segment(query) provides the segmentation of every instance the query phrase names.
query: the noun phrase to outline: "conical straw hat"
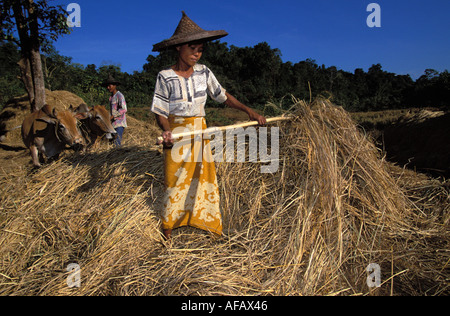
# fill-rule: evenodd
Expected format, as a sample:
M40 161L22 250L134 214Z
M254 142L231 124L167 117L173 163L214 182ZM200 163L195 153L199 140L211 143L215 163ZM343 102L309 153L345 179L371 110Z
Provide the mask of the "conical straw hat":
M120 82L114 79L114 77L110 74L109 73L108 79L103 82L102 85L102 86L106 87L111 84L114 85L118 85L116 86L120 85Z
M184 11L182 11L182 18L177 27L172 37L161 42L157 44L153 45L153 51L161 51L168 48L196 41L210 41L218 39L228 35L226 31L222 30L212 31L207 31L201 28L194 22L188 17Z

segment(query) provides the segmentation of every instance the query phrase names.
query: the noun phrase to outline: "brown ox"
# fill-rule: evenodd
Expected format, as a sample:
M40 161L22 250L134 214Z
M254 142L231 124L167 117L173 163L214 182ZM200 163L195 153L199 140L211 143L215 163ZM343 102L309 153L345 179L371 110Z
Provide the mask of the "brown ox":
M102 137L106 135L109 139L115 136L116 132L111 123L111 117L110 113L106 110L105 106L99 105L95 106L90 110L86 104L81 104L75 111L85 118L80 120L82 124L81 129L86 140L88 144L86 149L88 149L97 144L97 143Z
M34 167L40 167L39 154L43 154L48 158L57 158L67 145L72 147L77 146L82 146L84 142L81 134L77 127L77 118L81 118L82 116L74 112L71 105L69 111L58 111L54 108L52 112L50 105L45 105L42 109L27 116L24 120L22 126L22 138L24 143L30 150Z

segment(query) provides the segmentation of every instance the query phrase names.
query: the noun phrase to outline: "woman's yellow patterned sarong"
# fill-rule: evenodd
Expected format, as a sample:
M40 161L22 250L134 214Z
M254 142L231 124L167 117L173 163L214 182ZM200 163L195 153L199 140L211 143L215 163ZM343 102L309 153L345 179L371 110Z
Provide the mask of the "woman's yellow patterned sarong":
M173 229L184 226L191 226L222 235L222 220L219 203L219 193L214 162L212 157L209 139L204 139L200 136L184 138L179 141L175 140L174 148L164 150L164 168L166 189L163 206L162 229ZM201 117L179 117L169 116L169 122L173 134L190 130L206 129L205 119Z

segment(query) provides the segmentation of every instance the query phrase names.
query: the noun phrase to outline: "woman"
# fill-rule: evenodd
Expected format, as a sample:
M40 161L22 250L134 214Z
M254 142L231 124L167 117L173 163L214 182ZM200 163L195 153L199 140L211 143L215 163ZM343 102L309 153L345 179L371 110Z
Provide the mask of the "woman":
M202 153L208 153L202 156L201 160L175 159L171 149L174 143L171 132L176 128L192 128L200 122L202 130L206 128L204 117L207 95L218 102L247 113L250 119L256 121L263 126L266 122L265 118L243 104L223 89L212 72L205 66L197 63L202 56L204 43L229 35L224 31L204 31L183 12L183 16L173 36L169 39L154 45L153 51L161 51L174 47L178 53L177 63L168 69L162 71L158 74L152 108L156 116L157 122L162 131L164 150L164 167L166 191L164 199L164 210L162 216L162 227L165 238L169 239L173 229L187 225L199 228L220 235L222 234L222 220L219 207L219 195L214 162L205 157L210 154L209 141L204 139L195 140L190 143L190 153L195 152L195 141L202 143Z

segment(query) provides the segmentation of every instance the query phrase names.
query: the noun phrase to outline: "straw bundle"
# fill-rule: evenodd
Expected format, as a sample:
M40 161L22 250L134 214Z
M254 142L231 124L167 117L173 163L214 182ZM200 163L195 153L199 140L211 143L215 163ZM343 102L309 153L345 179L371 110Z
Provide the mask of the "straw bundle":
M323 99L311 104L295 101L295 121L280 123L280 170L273 174L261 174L257 163L218 163L217 167L221 196L225 236L216 240L200 230L185 228L174 231L173 241L165 242L160 233L158 216L160 195L163 189L161 150L152 145L157 128L146 126L128 130L128 144L120 149L104 148L84 156L69 155L30 175L26 167L0 174L1 207L0 212L0 295L337 295L370 294L449 295L449 193L445 184L408 172L384 162L376 148L357 128L345 111ZM371 292L366 283L366 268L372 262L381 266L383 284L380 289ZM68 263L78 263L81 268L81 288L69 288L66 283Z
M439 225L416 227L428 216L418 211L418 205L413 203L405 189L398 185L399 176L393 177L390 171L393 167L382 159L374 144L359 131L346 112L325 100L318 100L311 106L299 101L296 106L297 120L281 128L282 152L281 162L283 167L279 174L263 177L258 174L258 169L246 164L239 167L224 164L223 175L238 172L236 176L223 177L227 182L224 187L241 189L243 191L223 190L222 195L227 203L226 209L236 209L230 216L230 226L237 226L247 231L246 237L250 239L255 250L266 249L265 265L275 267L276 276L265 281L264 285L273 289L273 293L298 294L306 295L339 293L352 294L362 293L367 289L365 282L367 275L365 268L371 263L378 263L386 274L386 278L395 274L391 267L395 252L404 252L409 242L436 234L448 240L448 192L442 191L442 198L447 201L446 211L442 210L447 219L446 226L436 230ZM243 203L248 209L244 218L241 213ZM253 179L258 179L254 186L247 185Z

